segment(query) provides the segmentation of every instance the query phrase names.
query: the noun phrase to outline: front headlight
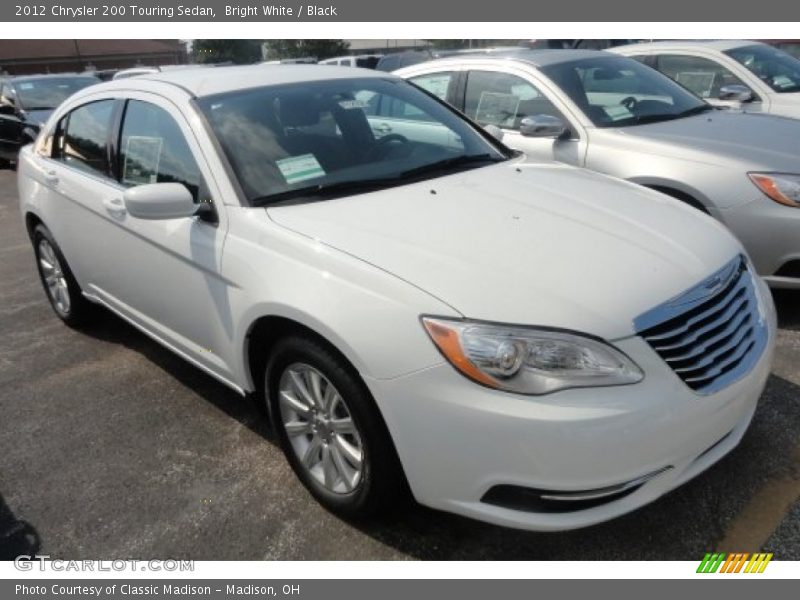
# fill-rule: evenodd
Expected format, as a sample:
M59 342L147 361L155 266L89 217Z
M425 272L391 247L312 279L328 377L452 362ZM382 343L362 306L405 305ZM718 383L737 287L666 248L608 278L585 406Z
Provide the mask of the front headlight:
M771 199L781 204L793 207L800 207L800 175L795 174L775 173L748 173L749 177L758 188Z
M543 329L501 325L427 317L423 317L422 322L428 333L445 358L464 375L489 387L522 394L544 394L567 388L634 384L643 378L643 372L631 359L608 343L578 334Z

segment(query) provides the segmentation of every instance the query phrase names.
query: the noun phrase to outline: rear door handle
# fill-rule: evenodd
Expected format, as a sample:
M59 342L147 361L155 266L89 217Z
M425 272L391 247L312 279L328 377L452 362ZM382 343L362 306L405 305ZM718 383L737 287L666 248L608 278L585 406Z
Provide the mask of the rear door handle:
M392 128L389 124L385 123L382 123L374 127L375 132L383 134L387 134L391 132Z
M110 213L117 215L123 215L126 211L125 206L123 200L119 196L114 198L108 198L103 200L103 204L106 210Z

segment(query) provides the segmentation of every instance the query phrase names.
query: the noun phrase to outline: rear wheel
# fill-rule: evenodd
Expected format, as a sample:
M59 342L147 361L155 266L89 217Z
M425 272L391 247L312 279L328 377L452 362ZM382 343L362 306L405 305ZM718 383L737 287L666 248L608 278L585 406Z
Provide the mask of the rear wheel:
M83 297L81 290L59 248L48 229L40 224L34 229L33 242L39 275L50 304L57 316L68 325L74 326L84 322L91 312L92 306L90 302Z
M349 517L364 517L386 510L399 497L404 485L404 477L387 429L368 390L358 376L346 362L323 344L309 337L288 337L277 343L266 370L266 386L273 423L288 461L301 481L320 503L331 510Z

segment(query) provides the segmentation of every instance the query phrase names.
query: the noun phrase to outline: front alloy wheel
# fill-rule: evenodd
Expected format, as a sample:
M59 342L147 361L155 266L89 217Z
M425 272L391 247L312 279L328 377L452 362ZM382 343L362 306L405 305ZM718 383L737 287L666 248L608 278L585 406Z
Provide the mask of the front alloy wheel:
M294 334L279 340L272 349L265 371L265 391L273 424L288 462L300 480L315 498L327 508L347 517L361 518L383 512L407 496L405 478L389 432L371 394L356 370L328 344L311 335Z
M51 304L62 319L70 315L71 301L67 282L63 268L50 242L43 237L38 244L38 261L40 270Z
M363 460L363 446L361 437L353 421L349 407L332 383L320 371L307 364L294 362L284 370L279 383L279 403L282 423L294 453L310 476L331 492L339 494L350 493L358 486L362 478Z

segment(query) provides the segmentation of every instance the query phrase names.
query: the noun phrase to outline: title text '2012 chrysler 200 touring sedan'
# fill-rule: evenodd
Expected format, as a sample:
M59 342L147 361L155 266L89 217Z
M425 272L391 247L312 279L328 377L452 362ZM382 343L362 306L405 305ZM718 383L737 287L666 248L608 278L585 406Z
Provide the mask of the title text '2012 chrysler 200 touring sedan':
M558 164L529 164L445 104L396 76L345 68L283 65L167 72L94 86L74 95L51 117L35 145L22 150L19 174L21 205L44 288L57 315L70 325L88 318L95 303L105 306L197 366L244 394L252 392L265 401L288 460L302 482L323 505L349 517L385 509L407 487L425 505L508 526L547 530L587 526L639 508L702 471L738 444L751 419L770 368L776 326L772 299L739 243L716 221L668 197L603 175ZM384 111L406 117L385 128Z

